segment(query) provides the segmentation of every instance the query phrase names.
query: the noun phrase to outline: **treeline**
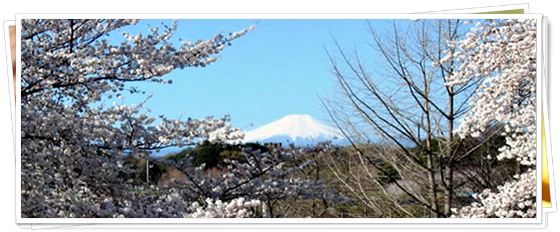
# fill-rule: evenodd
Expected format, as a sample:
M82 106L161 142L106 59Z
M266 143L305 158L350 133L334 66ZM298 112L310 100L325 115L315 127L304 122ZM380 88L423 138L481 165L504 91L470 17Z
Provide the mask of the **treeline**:
M227 175L232 160L241 164L249 162L246 155L248 151L258 151L259 154L281 150L285 152L298 151L298 156L282 164L284 169L308 163L312 164L280 177L285 180L298 179L310 179L321 183L323 187L318 189L317 196L330 195L332 197L301 199L296 195L274 200L275 208L283 208L282 212L275 216L291 217L428 217L432 212L401 188L402 187L421 196L428 194L425 179L394 165L379 158L379 152L383 152L386 156L398 156L400 149L389 145L368 143L358 144L361 155L356 148L351 146L332 146L328 144L320 144L315 147L302 148L292 147L280 147L255 143L234 144L202 142L202 144L160 157L154 157L143 159L128 157L124 165L135 170L123 178L138 185L154 184L164 188L177 188L192 184L188 177L198 167L204 174L219 180L221 175ZM511 179L521 168L516 161L500 162L495 158L499 148L505 145L505 137L492 135L491 137L468 138L457 142L457 153L470 154L455 165L455 189L452 207L459 207L470 204L474 199L472 195L485 189L493 189ZM416 146L406 148L426 162L425 148ZM445 138L435 138L430 142L437 148L441 144L446 143ZM436 173L446 160L443 156L434 166ZM437 189L443 196L445 189ZM383 211L375 210L382 207ZM297 205L292 204L297 201Z

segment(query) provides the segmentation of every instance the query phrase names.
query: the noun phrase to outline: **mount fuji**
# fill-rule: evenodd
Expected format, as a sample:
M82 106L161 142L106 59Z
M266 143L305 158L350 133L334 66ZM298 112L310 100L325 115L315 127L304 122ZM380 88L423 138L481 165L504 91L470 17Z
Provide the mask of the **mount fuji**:
M321 142L331 141L334 144L345 144L343 135L334 128L330 127L308 115L293 114L291 115L287 115L277 120L245 133L244 143L250 142L269 143L280 143L283 145L293 144L297 146L311 146L316 145Z

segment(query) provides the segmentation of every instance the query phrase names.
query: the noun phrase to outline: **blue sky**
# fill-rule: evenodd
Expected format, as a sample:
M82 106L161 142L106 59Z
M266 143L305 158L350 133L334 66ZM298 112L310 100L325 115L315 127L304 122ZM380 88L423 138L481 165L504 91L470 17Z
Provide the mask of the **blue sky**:
M244 130L253 129L289 114L308 114L320 120L328 121L329 117L320 103L319 96L332 96L335 89L335 80L330 73L331 66L324 49L334 51L335 47L333 35L345 49L358 49L363 51L367 62L377 61L368 52L373 55L373 51L369 46L371 39L365 20L180 20L173 40L181 39L192 41L207 39L216 34L236 31L256 24L256 29L236 40L219 55L218 61L204 68L191 68L176 70L164 77L173 79L173 84L165 85L154 83L133 84L149 93L153 93L152 98L145 104L153 116L164 114L171 118L185 117L200 118L210 115L220 117L226 114L231 115L233 125ZM145 20L136 25L124 28L111 35L111 40L121 41L120 31L126 31L132 34L139 32L147 33L148 26L159 26L163 23L171 25L171 20ZM374 20L370 21L377 30L391 25L391 20ZM126 102L139 102L144 96L127 98Z

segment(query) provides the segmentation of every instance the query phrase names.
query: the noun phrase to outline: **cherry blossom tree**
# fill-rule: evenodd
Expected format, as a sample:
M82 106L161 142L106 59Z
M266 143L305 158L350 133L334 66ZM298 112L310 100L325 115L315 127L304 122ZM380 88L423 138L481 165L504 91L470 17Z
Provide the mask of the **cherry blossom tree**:
M207 40L194 42L184 41L178 47L169 41L178 27L174 24L151 29L147 35L123 33L123 42L109 41L106 34L133 24L138 20L72 20L42 20L28 19L22 21L21 137L22 179L22 217L284 217L293 204L282 204L286 199L299 200L318 198L324 201L333 200L334 194L325 194L322 181L297 174L317 164L312 160L303 161L301 157L306 151L299 149L276 148L267 150L245 149L239 153L237 159L226 159L219 172L210 175L204 166L194 167L188 158L176 163L150 157L151 152L169 147L196 145L206 141L217 143L241 141L243 134L237 129L230 126L230 117L178 120L165 117L151 118L143 102L134 105L106 104L114 98L121 98L125 94L142 94L141 90L126 83L145 81L167 84L172 82L162 77L173 70L189 67L204 67L216 61L217 55L235 40L253 29L253 26L224 36L219 34ZM126 176L138 171L126 163L126 157L149 160L178 168L187 165L189 169L181 169L188 180L185 184L172 182L167 186L160 186L155 183L135 184L128 182Z
M334 195L324 194L322 181L297 174L316 165L312 159L304 162L299 158L305 150L277 148L268 150L244 149L236 159L226 159L218 174L208 174L204 166L194 167L188 158L176 163L150 157L151 152L169 147L195 145L207 141L217 143L241 141L243 134L231 126L229 117L179 120L161 116L157 119L149 116L143 102L134 105L106 104L114 98L121 98L125 94L142 94L141 90L126 84L132 82L150 81L165 84L172 83L163 76L173 70L189 67L204 67L216 61L217 55L235 40L253 29L249 27L225 36L220 34L208 39L195 42L184 41L178 47L169 41L178 27L174 24L151 29L147 35L123 33L123 42L109 41L106 35L120 28L137 23L137 20L88 19L84 20L44 20L22 19L22 63L21 96L22 217L277 217L284 216L291 205L279 207L279 201L287 199L302 200L315 198L332 200ZM138 171L127 165L125 157L155 161L176 168L181 168L188 180L181 184L173 182L168 187L151 184L134 184L127 181L126 176Z
M170 165L182 169L190 182L180 186L184 194L190 196L194 200L198 200L202 204L208 203L206 199L218 199L224 202L241 198L247 199L258 200L263 204L260 217L311 216L319 215L309 215L302 212L292 212L293 204L285 202L307 201L316 199L328 203L341 201L345 199L335 192L327 190L322 178L316 178L308 173L317 169L318 164L317 160L309 157L310 148L289 148L277 147L272 149L262 150L250 148L244 148L235 159L225 159L221 165L208 169L203 165L193 169L189 159L183 159L177 163L171 161Z
M134 105L105 104L108 98L121 97L124 93L139 94L141 90L128 86L127 82L149 81L161 83L171 83L161 77L173 70L189 67L203 67L216 61L218 54L233 41L254 28L250 27L226 36L219 34L209 39L192 42L185 41L177 47L169 41L176 29L176 24L150 29L149 33L133 35L123 32L124 40L116 45L106 37L111 31L137 23L137 20L89 19L56 19L52 20L28 19L22 21L21 39L22 43L21 107L22 217L114 217L123 216L133 207L150 207L146 202L132 207L131 201L122 200L135 194L119 177L119 173L127 171L122 167L122 156L133 154L147 156L154 150L175 146L184 146L206 140L221 141L240 139L242 135L239 130L231 127L228 116L221 118L208 117L203 119L174 120L162 116L158 125L141 103ZM151 212L180 208L187 209L191 203L174 206L172 189L166 194L156 195L166 204L158 204ZM140 199L154 200L155 194ZM157 216L177 216L168 212ZM148 213L131 216L155 216Z
M202 206L197 202L193 203L192 206L194 208L194 212L185 216L196 218L239 218L252 217L256 214L255 209L262 203L258 200L247 201L243 198L239 198L226 203L225 203L220 200L213 201L212 199L206 199L206 206Z
M452 56L461 64L460 69L455 73L447 78L447 84L451 86L460 84L476 79L483 79L483 84L478 87L476 94L471 100L471 109L469 113L463 120L457 133L462 137L478 137L494 125L503 125L506 144L499 149L498 160L515 159L521 166L519 173L514 180L506 183L496 189L488 189L475 196L477 201L468 206L453 210L456 217L535 217L537 212L536 205L537 184L536 171L536 118L537 100L536 82L537 74L536 65L537 25L535 20L511 19L513 20L490 20L476 22L464 39L457 41L450 41L450 46L457 48L454 52L450 52L442 61Z

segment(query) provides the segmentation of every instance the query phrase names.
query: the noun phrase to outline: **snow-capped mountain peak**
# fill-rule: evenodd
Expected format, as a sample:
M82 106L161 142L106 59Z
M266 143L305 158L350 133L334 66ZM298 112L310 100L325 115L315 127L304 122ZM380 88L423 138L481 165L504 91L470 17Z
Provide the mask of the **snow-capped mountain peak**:
M320 142L335 140L342 138L341 134L334 128L330 127L308 115L296 114L287 115L278 120L262 126L246 133L245 136L244 142L278 143L281 143L286 145L292 143L299 146L315 145Z

